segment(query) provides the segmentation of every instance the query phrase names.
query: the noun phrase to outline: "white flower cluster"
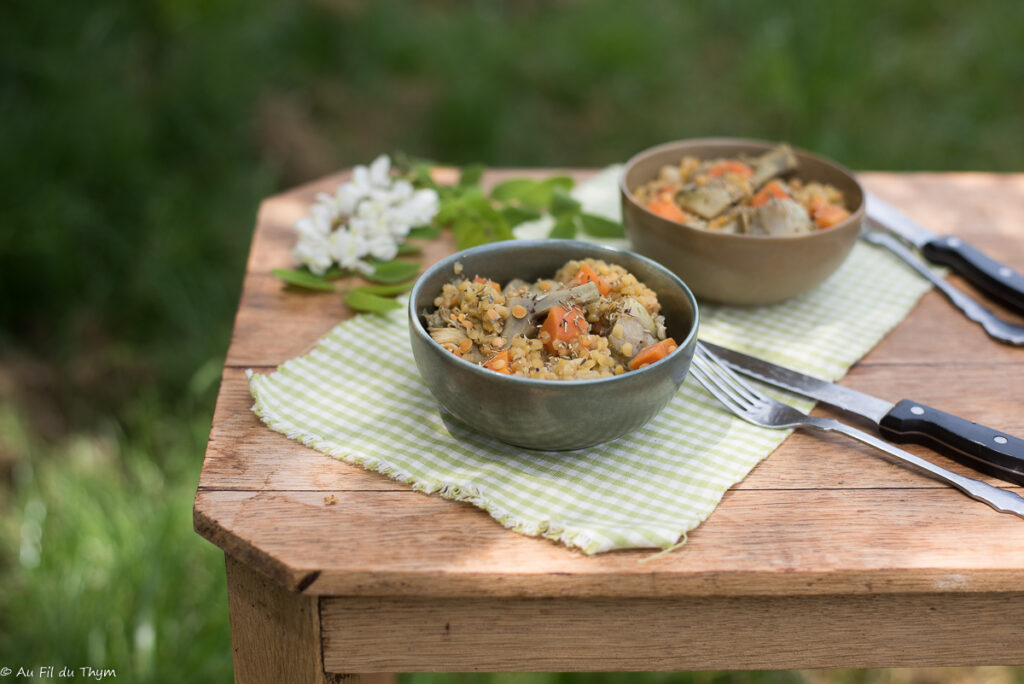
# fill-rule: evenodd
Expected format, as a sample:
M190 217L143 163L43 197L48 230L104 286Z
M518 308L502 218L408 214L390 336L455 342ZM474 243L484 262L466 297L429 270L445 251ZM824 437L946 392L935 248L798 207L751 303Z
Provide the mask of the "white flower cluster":
M356 166L350 181L340 185L334 195L319 192L309 214L293 224L299 238L292 252L293 262L298 266L306 265L313 274L322 275L336 262L342 268L367 273L372 272L372 266L365 260L369 257L384 261L396 258L398 247L412 227L429 223L439 211L439 197L433 189L416 190L404 179L392 179L389 174L391 164L388 156L382 154L367 167Z

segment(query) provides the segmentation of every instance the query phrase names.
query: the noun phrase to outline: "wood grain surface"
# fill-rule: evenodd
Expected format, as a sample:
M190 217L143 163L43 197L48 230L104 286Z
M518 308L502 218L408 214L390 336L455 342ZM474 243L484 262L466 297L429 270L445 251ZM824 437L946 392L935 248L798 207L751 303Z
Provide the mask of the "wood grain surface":
M396 678L390 674L328 673L324 668L321 635L320 605L318 599L290 592L261 573L230 556L226 556L229 607L231 618L234 672L236 682L250 684L280 684L284 682L301 682L309 684L395 684Z
M720 506L680 549L650 561L651 551L623 551L588 557L552 542L514 534L474 507L414 492L383 477L331 459L272 432L253 415L243 372L251 368L263 373L310 348L320 336L350 315L338 294L307 294L285 288L268 271L289 265L293 221L302 215L317 191L334 189L342 174L267 199L261 207L194 508L196 530L236 558L293 591L322 596L506 599L743 597L890 596L893 601L925 601L927 596L978 597L1024 593L1024 520L1000 514L948 488L882 461L869 449L837 436L796 433L724 497ZM1021 436L1024 432L1024 351L995 343L951 307L940 294L931 291L892 333L850 371L842 383L893 400L909 397ZM1024 270L1024 175L863 173L859 176L866 188L940 233L954 232L1019 270ZM446 238L424 244L428 263L450 252L453 244ZM925 449L909 449L956 471L984 478ZM490 172L488 182L527 171ZM797 662L786 654L771 662Z
M324 667L367 669L395 668L399 671L618 671L772 669L1019 664L1024 623L1007 619L1024 609L1024 597L1017 595L962 594L914 594L881 598L872 596L764 597L700 597L668 600L560 599L502 599L328 598L322 600ZM969 615L971 627L951 635L950 616Z

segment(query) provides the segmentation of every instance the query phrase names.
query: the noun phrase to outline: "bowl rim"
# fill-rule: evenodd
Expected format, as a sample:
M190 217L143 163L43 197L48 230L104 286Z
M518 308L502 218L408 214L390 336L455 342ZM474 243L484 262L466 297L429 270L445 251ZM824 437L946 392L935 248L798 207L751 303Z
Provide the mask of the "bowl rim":
M701 229L675 222L653 213L640 204L626 184L626 177L631 169L643 159L682 145L756 145L771 148L785 143L753 138L719 137L702 137L681 139L659 144L640 151L628 159L619 175L619 187L621 195L630 203L639 210L658 220L667 222L690 233L709 236L717 236L709 239L770 242L803 241L816 239L841 229L854 222L862 221L865 213L866 201L866 192L852 171L834 160L795 146L789 145L794 152L831 167L848 177L861 193L860 202L855 210L851 210L850 215L840 223L823 230L794 235L756 235L723 233Z
M409 294L407 313L412 333L451 356L456 361L464 364L468 371L496 381L538 387L558 387L593 386L640 377L651 372L657 372L659 364L672 358L683 351L697 337L700 321L700 314L696 297L683 280L658 262L632 251L578 240L547 238L543 239L515 239L480 245L455 252L436 262L420 275ZM451 268L462 255L484 252L499 252L514 247L528 248L549 245L553 243L568 247L578 247L605 253L614 259L614 255L624 254L645 263L679 286L685 295L693 311L693 322L684 340L677 343L677 349L660 361L643 368L608 377L572 380L554 380L524 377L494 372L479 365L454 356L442 349L426 330L416 309L416 301L424 283L436 273L446 268Z

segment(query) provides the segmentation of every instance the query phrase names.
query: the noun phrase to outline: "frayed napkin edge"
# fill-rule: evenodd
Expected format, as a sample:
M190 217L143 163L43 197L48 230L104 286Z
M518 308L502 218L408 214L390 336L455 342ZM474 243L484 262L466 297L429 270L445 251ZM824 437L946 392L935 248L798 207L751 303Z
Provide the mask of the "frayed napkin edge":
M590 556L608 551L632 549L661 549L659 553L643 560L650 560L682 547L687 542L687 534L697 528L706 518L686 521L685 527L671 533L674 541L659 545L653 544L641 546L607 546L595 538L589 530L563 525L550 519L530 520L518 517L485 496L474 488L433 480L426 482L418 481L409 473L378 458L356 454L338 447L297 426L265 405L259 393L259 381L272 375L258 374L248 368L245 373L254 404L251 409L262 422L274 431L332 458L378 473L398 482L409 485L413 490L426 494L437 494L445 499L467 503L483 510L504 527L525 536L540 537L557 542Z

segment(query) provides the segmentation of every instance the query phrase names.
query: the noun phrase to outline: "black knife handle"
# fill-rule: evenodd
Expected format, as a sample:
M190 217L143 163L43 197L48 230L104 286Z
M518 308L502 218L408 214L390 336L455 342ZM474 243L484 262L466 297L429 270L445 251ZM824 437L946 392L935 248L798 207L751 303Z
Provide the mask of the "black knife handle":
M1024 275L999 262L954 236L944 236L928 242L920 248L924 257L934 263L945 265L953 269L976 287L994 299L1019 313L1024 314Z
M973 469L1016 484L1024 485L1024 440L907 399L898 402L879 422L880 432L888 440L899 443L914 443L928 446Z

